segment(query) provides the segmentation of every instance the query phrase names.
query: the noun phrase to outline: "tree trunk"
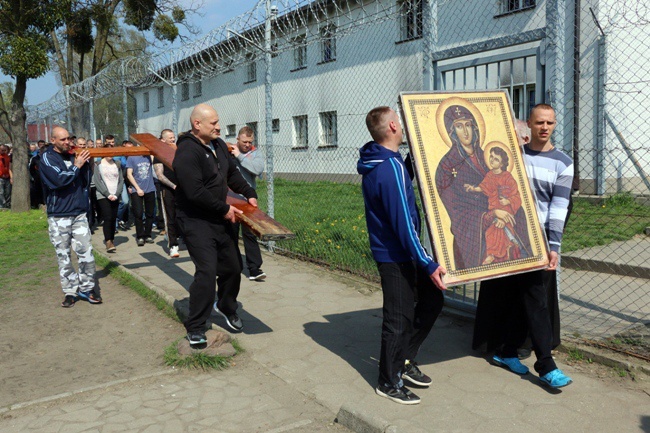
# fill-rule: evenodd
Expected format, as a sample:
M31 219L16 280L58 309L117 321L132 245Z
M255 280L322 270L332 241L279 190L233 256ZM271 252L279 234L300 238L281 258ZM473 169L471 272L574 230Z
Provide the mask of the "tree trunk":
M24 106L27 79L23 77L16 77L15 92L12 99L12 107L10 119L10 127L12 135L13 152L12 163L13 180L12 193L12 212L27 212L30 208L30 177L28 167L28 153L26 123L26 114Z

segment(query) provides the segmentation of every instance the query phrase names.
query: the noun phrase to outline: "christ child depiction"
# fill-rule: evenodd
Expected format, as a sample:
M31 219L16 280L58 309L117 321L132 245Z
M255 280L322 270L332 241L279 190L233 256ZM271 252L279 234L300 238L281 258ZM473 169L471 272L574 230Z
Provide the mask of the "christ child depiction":
M484 180L476 187L466 183L464 186L467 192L483 193L488 199L488 209L491 211L496 209L505 211L514 216L521 206L521 200L515 179L508 170L509 160L507 152L499 146L494 146L489 153L488 163L490 170L485 176ZM485 257L482 264L486 265L495 262L500 262L521 258L521 250L512 225L496 217L485 231Z

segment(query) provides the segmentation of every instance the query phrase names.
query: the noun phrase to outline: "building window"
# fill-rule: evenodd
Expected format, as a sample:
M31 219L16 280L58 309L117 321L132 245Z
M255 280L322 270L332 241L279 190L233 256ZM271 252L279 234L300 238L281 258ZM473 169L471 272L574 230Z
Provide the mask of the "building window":
M423 0L401 0L399 3L401 19L400 20L400 35L401 41L406 41L420 38L422 37L423 17Z
M280 130L280 120L278 119L272 119L272 132L274 133L278 133Z
M303 115L299 116L293 116L293 148L304 148L308 147L308 119L307 115Z
M181 88L181 100L184 101L189 100L189 83L182 83Z
M256 61L254 55L250 54L246 57L248 58L248 62L246 66L246 80L245 84L250 83L256 81L257 77L257 68Z
M254 146L257 146L258 140L258 123L256 122L248 122L246 125L250 127L253 131L254 138L253 143Z
M294 71L297 70L306 68L307 62L307 54L306 37L303 35L294 39Z
M522 120L528 120L530 111L535 104L536 93L534 84L527 84L524 94L524 87L522 86L512 87L512 94L509 88L507 89L511 99L514 113L516 118Z
M226 137L235 137L236 133L236 126L235 124L231 124L226 126Z
M508 14L514 12L525 10L536 7L536 0L499 0L499 14Z
M163 87L159 87L158 90L158 108L163 108L164 106L164 89Z
M334 61L336 58L336 44L335 27L332 25L328 25L330 26L323 27L320 32L321 40L321 62L324 63Z
M193 96L194 98L202 96L202 82L201 80L194 82L194 94Z
M149 92L144 92L143 95L143 112L148 112L150 109L150 105Z
M319 147L326 147L337 146L337 115L336 111L332 111L326 112L319 113Z

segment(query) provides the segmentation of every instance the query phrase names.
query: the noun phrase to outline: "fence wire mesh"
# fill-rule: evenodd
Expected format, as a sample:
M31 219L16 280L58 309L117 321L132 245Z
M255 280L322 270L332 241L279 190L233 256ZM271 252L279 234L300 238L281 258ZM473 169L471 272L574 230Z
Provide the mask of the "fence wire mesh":
M233 19L192 44L149 57L122 59L96 76L60 92L48 102L30 109L30 121L55 123L65 116L78 117L77 123L94 135L150 132L156 135L163 129L189 130L189 112L199 101L213 105L220 114L223 139L233 142L240 127L247 125L254 129L256 144L267 159L266 176L257 184L261 205L297 234L296 240L278 242L275 250L374 279L378 276L368 245L360 179L355 170L359 147L369 140L364 121L368 110L381 104L396 107L398 94L402 91L504 89L509 93L515 117L526 120L533 104L544 102L554 105L559 121L552 142L573 158L576 171L572 212L565 234L559 283L563 332L594 339L633 343L646 339L646 357L650 322L650 239L644 232L650 225L650 147L645 138L650 132L646 117L649 91L650 49L649 5L647 1L601 0L479 0L471 3L445 0L376 0L282 1L271 4L261 0L252 11ZM478 298L479 283L452 288L447 295L455 304L472 311Z

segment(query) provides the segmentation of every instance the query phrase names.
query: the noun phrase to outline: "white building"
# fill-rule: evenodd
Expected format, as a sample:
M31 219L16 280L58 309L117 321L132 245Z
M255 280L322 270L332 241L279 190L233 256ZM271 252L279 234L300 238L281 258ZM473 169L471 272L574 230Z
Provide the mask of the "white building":
M624 137L635 157L649 166L650 153L642 138L649 133L647 123L640 125L640 117L646 107L648 84L641 88L646 96L615 91L602 83L626 83L644 80L640 72L650 70L648 26L618 28L610 10L620 0L581 0L579 19L574 19L576 0L486 0L456 1L390 0L362 1L331 0L318 2L312 11L296 10L276 18L282 24L295 20L294 33L285 33L273 43L294 48L281 51L272 58L273 169L276 176L317 180L358 180L356 165L359 147L369 139L364 122L366 112L377 105L396 105L400 91L435 90L508 89L516 116L524 120L534 103L553 102L562 118L553 141L570 155L576 142L581 193L611 193L619 189L648 192L618 138ZM173 108L172 88L161 81L159 86L134 90L137 103L138 131L156 134L178 122L178 131L189 130L189 112L198 102L206 102L219 110L223 138L233 142L239 128L247 124L255 128L258 145L265 152L264 52L243 42L238 56L248 60L216 75L176 85L177 107ZM596 21L605 23L606 40L617 40L615 49L601 37ZM605 125L605 112L621 134L614 135L611 125ZM183 77L184 62L178 62L176 75ZM574 56L579 57L579 75L574 73ZM575 100L579 101L577 117L573 114ZM574 49L579 27L579 50Z

